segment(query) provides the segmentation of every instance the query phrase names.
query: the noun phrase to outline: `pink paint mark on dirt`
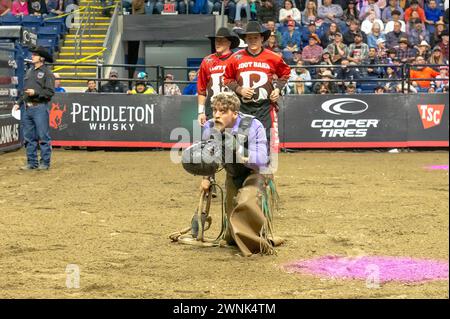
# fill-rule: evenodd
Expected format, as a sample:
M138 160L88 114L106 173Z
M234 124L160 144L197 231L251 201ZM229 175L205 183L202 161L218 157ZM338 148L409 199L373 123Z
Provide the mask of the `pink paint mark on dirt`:
M315 275L322 277L348 279L359 279L366 280L370 277L375 278L381 282L397 281L404 282L418 282L432 280L446 280L449 276L449 266L447 261L420 259L405 257L374 256L352 257L329 256L325 256L312 259L298 261L285 265L285 271Z
M434 165L430 166L426 166L425 168L431 170L449 170L449 165Z

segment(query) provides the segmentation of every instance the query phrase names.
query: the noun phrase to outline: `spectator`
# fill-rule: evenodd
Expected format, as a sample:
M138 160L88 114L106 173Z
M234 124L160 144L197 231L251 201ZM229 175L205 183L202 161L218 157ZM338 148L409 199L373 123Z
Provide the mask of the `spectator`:
M300 25L301 21L301 14L299 10L293 6L293 2L291 0L287 0L285 1L284 2L284 7L280 9L279 14L279 20L280 24L282 24L286 25L288 21L293 20Z
M381 64L381 62L379 58L378 57L376 48L371 47L369 50L367 57L363 60L362 64L367 65L375 65L372 67L367 67L365 71L365 75L368 77L375 77L377 78L382 76L383 74L382 70L383 71L381 67L375 66Z
M151 95L156 94L156 93L155 89L148 85L146 80L142 78L141 78L136 81L136 85L135 86L132 90L129 90L128 89L127 94L142 94Z
M0 17L5 15L11 12L11 8L12 4L11 5L11 0L0 0Z
M414 64L411 68L410 73L410 79L419 79L434 78L441 73L436 71L429 67L423 65L427 62L419 55L415 60ZM431 86L431 80L417 80L412 82L412 85L420 92L428 92Z
M331 71L327 70L320 75L320 79L325 81L327 82L316 82L313 88L313 92L316 94L333 94L338 93L338 90L335 84L335 82L331 82L328 80L332 80L335 78L334 77Z
M66 93L66 91L61 85L60 75L58 73L54 73L55 83L55 90L54 88L55 93Z
M318 17L324 20L324 24L329 25L333 23L336 23L341 28L345 28L346 25L344 21L342 20L344 12L341 6L334 4L332 4L332 0L323 0L322 2L322 6L319 6L318 11Z
M291 75L289 81L311 81L311 76L308 70L303 67L304 62L300 60L296 63L296 67L291 70ZM312 82L288 82L288 91L292 94L306 94L311 92L312 86Z
M344 10L343 17L343 19L349 27L351 25L352 21L358 21L359 19L359 12L356 5L356 1L354 0L349 0L348 3L348 8Z
M433 46L434 46L441 42L442 38L442 33L445 31L446 27L444 23L445 22L439 21L435 24L435 29L433 33L431 34L430 35L430 45Z
M296 30L295 27L295 21L291 20L287 22L288 30L282 33L282 37L281 48L285 50L287 50L291 52L298 50L300 50L301 46L301 38L300 31Z
M368 16L368 18L363 21L361 25L361 30L367 34L367 35L371 33L373 28L374 23L379 25L380 34L384 29L384 25L383 23L380 19L376 19L374 14L372 14Z
M384 94L385 92L385 88L382 86L378 86L374 89L374 93L377 94Z
M335 37L334 42L328 45L326 49L331 55L331 61L335 64L339 64L343 58L348 56L348 47L342 42L343 38L342 33L338 32Z
M191 83L186 86L183 90L182 94L185 95L197 95L197 71L193 70L191 70L188 74L189 81L195 81L195 83Z
M109 74L109 81L101 87L100 92L111 93L125 93L126 91L125 85L117 80L119 75L117 70L113 69L112 68Z
M279 46L275 32L271 32L271 34L268 40L265 42L264 47L265 48L269 50L274 51L279 48Z
M193 0L189 1L189 13L196 14L211 14L213 9L213 5L212 1L208 0L198 0L192 1ZM246 18L249 19L249 16Z
M269 20L266 24L266 28L272 32L276 33L275 34L278 46L280 45L282 40L282 36L281 32L277 31L276 29L276 25L275 20Z
M304 10L301 15L301 20L303 25L308 25L311 21L315 23L318 19L318 15L317 6L315 1L309 0L311 1L307 1L306 6Z
M164 0L147 0L145 4L145 14L148 15L152 15L155 10L157 14L161 14L164 8L164 3L163 5Z
M326 48L330 43L334 42L335 37L338 32L340 32L340 30L337 24L335 23L331 23L329 27L328 31L325 32L321 38L321 43L324 48Z
M381 39L385 40L385 36L381 31L381 29L378 23L376 22L375 22L372 27L371 32L368 34L367 39L367 43L369 47L372 47L376 48L377 46L376 42L380 39Z
M366 43L367 43L367 37L365 33L360 31L360 25L358 20L353 20L351 21L350 22L349 29L348 31L344 33L344 43L348 46L353 43L355 42L354 38L357 33L361 34L363 38L363 42Z
M398 77L395 70L393 65L386 67L386 72L385 70L383 78L392 81L388 81L384 82L384 87L386 92L391 92L391 93L395 92L397 83Z
M273 0L262 0L261 5L258 11L257 12L257 19L261 24L265 24L269 22L270 21L276 21L274 20L278 18L278 13L275 5Z
M352 95L357 93L357 89L354 83L352 83L352 82L348 84L345 88L345 94Z
M376 46L377 56L381 64L382 64L385 62L387 62L387 49L385 46L386 40L381 38L376 41L377 48Z
M248 0L236 0L236 11L234 20L236 24L237 23L241 21L241 10L244 9L245 9L246 13L246 16L247 20L250 20L250 5L248 2Z
M376 5L377 0L368 0L367 3L362 6L360 12L359 16L359 20L364 20L370 16L371 15L375 15L375 19L379 20L382 18L381 13L381 11L377 4Z
M415 46L419 45L422 41L426 41L429 42L429 36L424 24L418 19L410 19L407 28L408 39L411 46Z
M28 9L29 15L40 16L45 16L49 13L48 12L45 0L28 0Z
M318 64L320 61L322 56L323 50L323 49L320 45L320 41L319 37L315 34L311 34L309 37L309 42L308 46L305 47L302 52L302 60L307 63L310 64Z
M88 88L85 91L85 93L98 93L98 91L96 85L96 81L94 80L88 80L87 83Z
M354 63L359 64L368 57L369 50L369 46L367 44L363 43L363 37L361 33L362 32L357 32L354 37L355 41L354 43L350 44L348 51L349 52L348 56L348 60Z
M444 21L443 20L444 13L442 9L437 6L437 4L436 0L430 0L425 8L425 24L428 32L431 34L434 32L436 22L440 21Z
M145 1L143 0L132 0L131 11L132 14L145 14Z
M401 24L401 28L399 29L403 32L406 32L406 25L404 21L402 19L401 21L401 16L400 11L396 10L393 10L391 14L392 18L392 20L388 21L385 26L384 31L386 34L393 31L394 29L394 25L397 21L398 22Z
M309 43L309 36L312 34L316 34L319 38L319 40L322 36L322 35L317 29L315 22L312 21L308 24L307 29L308 30L304 30L301 32L302 46L302 47L306 47Z
M164 83L164 95L173 96L178 95L182 95L181 92L181 91L177 84L174 83L170 83L174 81L174 76L171 74L166 74ZM163 87L160 87L159 90L159 94L162 94L163 88Z
M399 6L398 0L389 0L389 6L388 6L383 10L382 15L382 21L386 24L389 24L392 20L396 21L398 21L394 19L394 11L396 16L398 16L398 20L399 20L403 19L404 13L403 9ZM391 30L389 32L393 30L391 28ZM386 26L385 30L387 27L387 25Z
M410 22L409 21L414 11L415 12L416 12L421 21L424 23L426 19L425 18L425 14L424 10L420 7L418 1L416 0L411 0L410 3L410 7L409 7L405 10L404 17L406 22Z
M224 4L224 10L223 14L227 14L229 23L234 23L234 19L236 14L236 5L234 1L232 0L215 0L213 7L213 11L223 13L221 12L222 8L222 1Z
M417 50L413 48L410 48L409 43L407 38L401 38L399 41L399 46L397 49L397 58L403 63L413 62L417 54Z
M55 16L65 14L66 2L65 0L47 0L46 3L48 14L51 16Z
M331 59L331 55L327 50L323 50L321 61L320 65L321 64L328 65L334 65Z
M441 49L443 55L448 58L449 56L449 35L448 30L446 30L442 32L441 36L442 40L441 41L438 45Z
M448 61L448 57L443 56L441 48L439 46L435 46L432 51L430 58L429 56L428 63L431 64L446 64ZM433 66L433 68L438 71L439 67Z
M436 92L442 92L444 88L444 87L448 87L449 83L449 71L448 73L449 67L447 66L442 66L439 68L439 72L440 74L436 76L436 79L443 79L441 80L436 80L435 82L436 88Z
M27 4L26 0L15 0L12 5L12 8L11 13L16 16L24 16L29 15L28 6L28 2Z
M408 38L406 33L401 31L401 26L400 22L395 22L394 25L394 30L386 34L386 47L389 48L398 48L400 39L404 38Z
M341 82L337 82L338 87L341 93L345 93L345 87L351 83L356 81L360 79L359 70L355 67L349 67L350 62L347 58L343 58L341 62L341 68L339 68L336 75L336 79L341 80L343 81Z
M430 56L430 48L431 48L427 41L423 40L425 41L421 41L421 42L417 47L417 54L418 56L422 56L425 60L428 60Z
M316 90L315 94L321 94L319 95L327 94L331 94L331 93L330 89L328 85L324 83L320 83L318 87L318 90Z

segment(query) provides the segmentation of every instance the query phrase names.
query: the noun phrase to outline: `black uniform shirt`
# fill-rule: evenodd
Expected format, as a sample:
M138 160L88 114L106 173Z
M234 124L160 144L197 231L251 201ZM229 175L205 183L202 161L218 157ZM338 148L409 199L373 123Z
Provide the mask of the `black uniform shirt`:
M25 76L24 91L27 89L32 89L35 91L35 95L29 96L24 93L24 102L33 102L38 103L49 102L54 94L55 83L55 79L53 74L45 64L36 69L33 65L27 72Z

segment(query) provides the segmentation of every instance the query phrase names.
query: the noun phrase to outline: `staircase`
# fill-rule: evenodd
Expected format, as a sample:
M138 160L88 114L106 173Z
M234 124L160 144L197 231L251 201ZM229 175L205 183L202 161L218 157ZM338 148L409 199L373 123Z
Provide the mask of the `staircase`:
M80 0L80 8L85 8L80 13L80 21L86 21L88 14L87 6L91 6L90 10L91 14L89 23L83 23L84 32L77 34L78 27L72 27L69 31L64 40L58 55L56 59L56 63L74 64L72 65L56 66L54 69L62 78L67 77L97 78L97 70L95 66L76 66L75 64L79 59L85 59L78 63L97 63L97 58L101 58L103 54L99 54L89 57L91 55L98 53L102 51L104 41L107 33L111 18L103 16L100 1L96 0ZM69 92L78 92L83 91L87 88L86 80L75 80L77 79L66 80L62 79L61 82L63 87ZM80 44L77 51L76 45L80 39ZM92 8L93 5L97 8Z

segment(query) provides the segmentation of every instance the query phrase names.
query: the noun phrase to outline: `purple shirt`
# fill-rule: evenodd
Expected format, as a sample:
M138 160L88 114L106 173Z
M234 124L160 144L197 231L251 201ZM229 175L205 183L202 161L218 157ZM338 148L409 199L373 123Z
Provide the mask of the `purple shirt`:
M248 168L260 171L265 169L267 167L269 159L268 152L268 144L266 135L266 131L262 123L254 117L249 128L248 139L248 163L244 163ZM203 139L205 140L209 139L214 122L211 120L205 123L203 134ZM238 117L232 129L231 130L231 134L237 134L240 122L242 117L241 113L239 113Z

